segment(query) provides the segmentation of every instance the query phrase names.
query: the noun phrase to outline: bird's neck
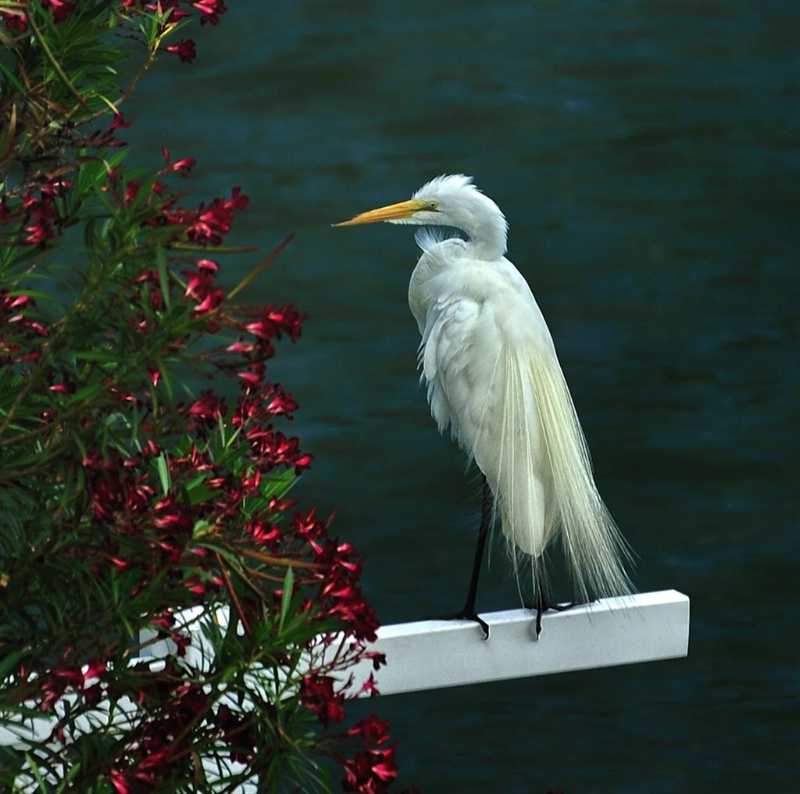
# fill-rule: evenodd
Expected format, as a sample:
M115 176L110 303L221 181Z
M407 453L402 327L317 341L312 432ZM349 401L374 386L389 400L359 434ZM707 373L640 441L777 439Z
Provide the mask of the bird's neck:
M501 258L505 253L507 249L507 241L505 233L500 234L498 230L490 230L492 233L473 234L466 230L468 241L475 256L481 259L492 261Z
M457 220L456 226L465 233L475 256L482 259L495 260L502 257L507 249L507 224L501 211L494 202L481 194L475 194L481 203L474 210L461 213Z

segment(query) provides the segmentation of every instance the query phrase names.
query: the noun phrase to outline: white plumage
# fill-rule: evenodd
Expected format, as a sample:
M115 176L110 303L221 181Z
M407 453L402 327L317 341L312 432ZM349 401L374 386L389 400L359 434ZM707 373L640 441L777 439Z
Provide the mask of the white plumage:
M595 487L588 451L547 325L525 279L505 256L508 224L498 206L473 185L470 176L439 176L420 189L411 200L361 214L341 226L378 221L452 227L463 231L467 240L421 230L416 236L423 253L409 281L409 305L421 332L420 363L433 416L442 432L449 428L455 440L473 458L489 484L505 538L530 559L540 604L544 602L542 558L548 544L560 536L579 599L630 593L632 588L624 564L631 555Z

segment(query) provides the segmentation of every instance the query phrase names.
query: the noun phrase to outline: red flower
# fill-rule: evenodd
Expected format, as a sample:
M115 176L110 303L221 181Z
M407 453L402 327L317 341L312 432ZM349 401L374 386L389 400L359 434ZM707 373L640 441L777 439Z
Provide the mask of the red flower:
M295 514L292 521L292 530L306 540L316 540L322 537L325 532L325 525L315 517L315 510L313 507L307 515L300 513Z
M131 123L125 119L123 113L117 112L114 117L109 127L109 130L114 130L120 128L129 128L131 125Z
M90 660L87 665L80 666L69 660L74 650L70 644L64 650L59 660L48 673L46 677L39 679L40 692L42 697L39 703L40 710L49 711L68 690L83 695L89 688L94 689L104 677L107 667L105 662L95 658ZM94 690L90 698L94 699ZM88 681L92 686L87 688Z
M119 770L111 770L109 777L110 782L116 794L130 794L133 790L127 775Z
M184 176L188 175L191 170L196 164L196 159L191 157L186 158L173 162L169 150L163 146L162 151L166 164L166 168L160 173L164 173L170 171L175 172L179 172Z
M227 346L226 351L230 353L237 354L248 355L255 349L255 345L251 343L246 343L240 340Z
M44 220L40 219L34 223L26 227L25 231L29 232L28 236L25 238L25 242L32 245L39 245L43 243L54 236L52 230Z
M269 399L266 410L273 415L283 415L290 419L292 414L298 407L298 405L292 396L284 391L282 387L278 384L274 384L270 390L263 397L265 401Z
M74 7L74 3L67 0L41 0L42 7L50 7L52 10L54 21L58 22L62 21L68 17Z
M260 388L262 381L262 375L256 372L246 371L237 373L237 375L244 383L249 391Z
M165 51L170 53L177 54L181 62L186 63L192 62L196 57L196 46L194 41L190 39L181 39L177 45L166 46Z
M388 733L389 725L388 721L382 720L375 714L371 714L347 730L347 734L351 736L361 736L369 747L377 747L388 740Z
M165 211L164 218L168 224L184 227L187 237L194 242L203 245L219 245L224 235L230 231L231 224L235 210L242 210L246 208L249 202L248 197L242 194L240 188L236 187L232 191L230 200L214 199L207 208L202 203L197 211L192 211L179 208Z
M86 144L96 147L120 147L126 145L125 142L117 140L114 136L114 132L118 129L131 127L131 124L125 118L121 112L116 112L106 131L96 131L89 136L85 141ZM110 179L115 176L113 171L109 175Z
M118 516L131 517L144 512L148 508L155 491L146 483L147 474L138 475L133 472L127 471L118 459L103 459L101 452L90 453L81 463L86 471L86 491L91 503L90 511L94 518L101 522L111 522Z
M130 180L126 185L124 198L126 206L130 207L133 201L138 195L141 189L140 183L135 180Z
M188 409L189 416L192 417L192 425L194 429L200 426L211 427L216 426L226 410L224 399L217 397L212 391L203 391L200 396Z
M197 0L191 4L200 11L202 15L201 19L201 23L210 23L216 26L219 22L219 15L225 13L227 9L223 0Z
M283 533L278 526L271 522L259 518L249 521L246 527L246 531L252 538L254 542L265 545L273 551L277 550L278 545Z
M50 196L57 197L65 195L72 188L72 183L67 180L59 179L53 179L41 185L39 189L43 196Z
M362 685L356 695L357 696L363 693L368 693L371 698L381 694L377 687L373 674L371 673L369 677ZM386 664L385 654L377 654L373 652L363 652L360 658L372 658L374 668L377 669L379 663ZM377 657L379 657L383 660L380 663Z
M192 312L197 315L209 313L221 305L224 300L224 290L216 285L213 273L204 267L196 272L184 270L182 274L188 277L188 281L185 291L185 297L190 298L198 302Z
M377 671L382 666L386 666L386 658L385 654L375 651L365 651L362 655L362 659L368 659L372 661L373 670ZM372 683L372 675L370 675L370 679L364 685L363 689L365 691L374 689L374 684Z
M374 750L362 752L354 759L344 761L345 779L341 782L346 791L355 791L364 794L378 794L387 790L388 784L397 777L397 768L394 759L394 747L380 750Z
M327 676L306 676L301 683L300 693L301 701L305 707L317 715L323 726L327 727L330 722L340 722L344 719L345 713L342 705L343 697L341 693L335 693L333 689L334 680Z
M335 618L349 624L356 638L373 642L376 638L376 631L379 625L374 607L365 601L358 581L361 565L360 560L354 559L354 550L350 544L337 544L328 539L322 546L312 541L318 564L323 565L323 571L317 574L320 584L319 596L327 606L322 612L322 616Z
M0 17L3 18L8 29L13 30L25 31L27 28L27 16L21 9L9 9L0 11Z
M302 322L306 319L289 304L279 309L271 306L264 310L259 319L245 326L245 330L257 337L266 340L276 337L280 338L283 331L294 341L300 336Z
M31 245L42 245L48 240L54 237L53 223L57 218L57 214L53 200L53 196L45 193L38 199L29 195L23 202L23 209L25 210L26 220L29 224L24 228L28 235L24 238L24 242Z

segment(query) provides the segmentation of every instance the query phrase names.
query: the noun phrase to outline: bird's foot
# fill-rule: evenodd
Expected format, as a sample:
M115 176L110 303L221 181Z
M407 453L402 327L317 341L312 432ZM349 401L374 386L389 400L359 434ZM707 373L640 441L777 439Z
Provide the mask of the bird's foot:
M490 633L489 625L473 609L465 608L456 613L446 615L439 618L445 620L469 620L478 624L482 630L484 635L483 639L485 641L489 639Z
M567 611L576 607L585 605L589 603L593 603L596 599L589 599L585 601L574 601L567 603L562 603L552 604L544 598L539 603L532 606L525 605L526 609L536 612L535 639L538 640L542 631L542 617L544 612L551 611L562 612Z
M568 603L554 604L548 604L543 607L545 611L551 610L559 612L567 611L576 607L592 603L595 599L584 601L573 601Z

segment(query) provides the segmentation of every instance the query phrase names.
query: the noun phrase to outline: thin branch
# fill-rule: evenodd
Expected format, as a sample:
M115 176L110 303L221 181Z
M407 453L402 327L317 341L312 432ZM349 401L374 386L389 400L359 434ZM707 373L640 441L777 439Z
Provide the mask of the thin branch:
M68 90L83 107L89 108L85 100L76 89L62 69L49 47L40 30L34 20L32 14L29 14L27 18L36 38L47 58L63 83Z
M235 297L252 283L280 254L288 245L294 237L294 233L290 234L266 257L237 285L227 294L227 301L232 301Z
M236 594L230 577L226 569L223 564L221 556L218 551L214 553L220 568L220 571L225 582L226 587L231 597L231 599L247 636L251 636L251 628Z

